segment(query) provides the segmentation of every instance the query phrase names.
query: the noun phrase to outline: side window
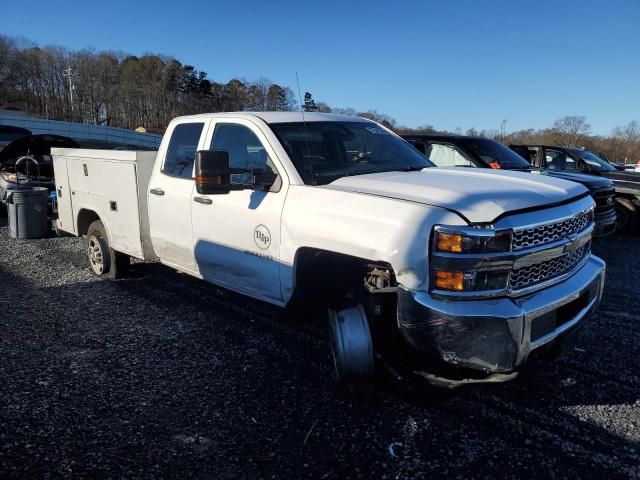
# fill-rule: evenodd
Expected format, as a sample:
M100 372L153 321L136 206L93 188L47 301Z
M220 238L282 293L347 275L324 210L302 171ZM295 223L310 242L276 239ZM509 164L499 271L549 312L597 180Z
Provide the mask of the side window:
M231 168L254 169L261 169L269 171L274 171L271 162L263 145L254 133L247 127L237 124L221 123L216 125L210 148L213 150L223 150L228 152L229 156L229 163Z
M427 155L427 147L425 143L423 142L415 141L411 141L412 145L420 152L424 155Z
M430 143L426 153L429 159L439 167L457 166L474 167L474 164L462 155L460 151L452 145L436 143Z
M529 149L525 147L512 147L510 148L530 163L534 164L533 163L535 160L535 151Z
M162 170L162 172L168 175L185 178L192 178L193 167L195 155L200 137L205 123L185 123L177 125L173 131L169 144L165 161Z
M576 164L573 158L561 151L552 149L545 149L546 168L550 170L569 171L577 171Z

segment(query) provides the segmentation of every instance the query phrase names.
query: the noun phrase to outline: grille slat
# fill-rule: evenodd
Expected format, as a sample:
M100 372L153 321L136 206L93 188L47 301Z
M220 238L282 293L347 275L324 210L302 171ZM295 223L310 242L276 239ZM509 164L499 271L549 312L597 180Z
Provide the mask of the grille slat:
M512 240L512 250L516 251L541 245L552 242L582 231L593 221L594 215L593 208L582 212L571 218L558 222L546 224L530 228L520 229L514 230Z
M610 190L598 192L594 194L594 200L596 205L595 210L597 216L604 216L615 210L615 189Z
M562 255L551 260L512 271L510 274L509 283L511 288L516 290L528 287L554 278L570 271L589 253L591 243L587 243L573 252Z

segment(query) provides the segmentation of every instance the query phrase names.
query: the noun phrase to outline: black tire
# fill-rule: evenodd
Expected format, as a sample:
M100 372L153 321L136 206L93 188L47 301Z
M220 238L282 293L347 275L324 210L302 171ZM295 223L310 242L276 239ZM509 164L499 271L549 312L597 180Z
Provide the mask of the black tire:
M368 400L372 395L375 389L375 372L374 367L375 363L372 338L365 312L362 306L358 304L354 307L339 310L327 309L327 316L329 327L331 352L336 382L339 390L361 400Z
M615 208L616 214L616 232L624 234L637 233L638 223L638 217L639 211L636 205L628 198L616 198L616 204Z
M95 275L112 279L120 278L125 274L130 264L130 257L114 250L110 247L104 226L100 220L96 220L89 226L86 237L86 246L90 269Z

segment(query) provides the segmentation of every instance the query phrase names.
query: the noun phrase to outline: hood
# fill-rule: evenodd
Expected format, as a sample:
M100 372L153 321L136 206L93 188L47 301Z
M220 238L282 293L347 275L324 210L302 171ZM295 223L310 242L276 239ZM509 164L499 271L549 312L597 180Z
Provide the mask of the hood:
M590 190L603 188L604 187L613 187L613 182L606 178L592 175L574 173L550 170L546 170L539 173L542 175L546 175L557 178L561 178L565 180L572 181L585 185Z
M556 178L519 172L456 168L428 168L418 172L390 172L344 177L320 188L325 188L386 197L441 207L457 212L472 223L480 223L491 222L506 213L560 203L583 195L587 192L583 185Z

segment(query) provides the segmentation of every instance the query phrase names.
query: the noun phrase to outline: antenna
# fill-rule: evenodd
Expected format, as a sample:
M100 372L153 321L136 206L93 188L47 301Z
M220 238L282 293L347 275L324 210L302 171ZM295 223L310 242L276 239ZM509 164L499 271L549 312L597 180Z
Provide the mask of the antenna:
M299 78L296 70L296 78L297 86L301 108L302 118L305 137L305 141L307 152L307 156L309 163L309 170L311 177L311 181L315 186L315 182L313 172L313 168L311 160L310 150L309 143L309 139L306 125L304 105L302 101Z

